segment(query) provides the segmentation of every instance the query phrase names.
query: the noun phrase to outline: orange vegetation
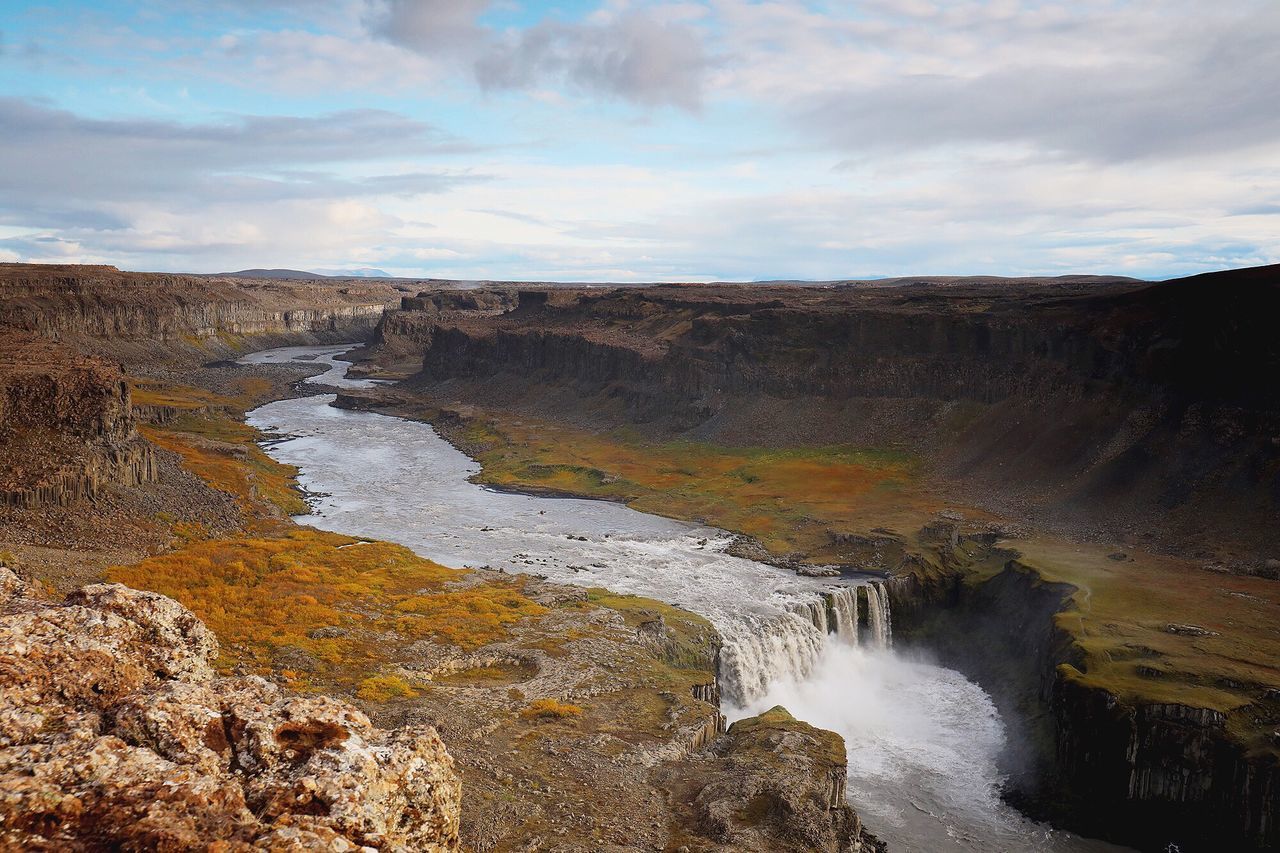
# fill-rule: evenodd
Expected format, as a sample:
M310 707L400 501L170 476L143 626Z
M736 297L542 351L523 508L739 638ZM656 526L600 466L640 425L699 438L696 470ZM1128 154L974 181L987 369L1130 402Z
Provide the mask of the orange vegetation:
M367 678L360 682L356 692L358 697L367 701L376 702L385 702L399 698L413 698L417 696L417 692L401 677L393 675L384 675Z
M535 700L520 712L520 717L527 719L562 719L580 716L583 712L580 706L560 702L554 699L546 698Z
M145 425L139 428L143 435L154 444L181 455L183 466L213 487L235 496L249 517L277 515L271 508L287 514L302 514L309 510L296 488L296 468L275 462L254 443L257 433L251 428L233 421L184 415L164 427Z
M921 490L914 458L904 453L843 446L784 448L726 446L692 441L651 442L623 430L601 435L558 423L471 409L452 433L484 466L477 480L496 485L529 488L623 500L641 511L699 521L754 536L775 554L802 552L819 561L839 558L830 531L865 531L878 525L913 530L939 508L936 499ZM415 413L428 420L437 420L439 412Z
M507 627L522 618L543 613L545 609L521 595L522 578L503 583L459 584L470 572L440 566L396 544L368 541L297 527L282 537L192 542L180 550L150 558L136 565L112 567L109 580L163 593L185 604L210 626L224 644L224 667L242 661L261 672L270 669L274 658L282 649L300 650L316 660L318 671L329 680L356 684L378 670L403 640L426 639L472 649L507 636ZM367 689L388 689L380 681Z

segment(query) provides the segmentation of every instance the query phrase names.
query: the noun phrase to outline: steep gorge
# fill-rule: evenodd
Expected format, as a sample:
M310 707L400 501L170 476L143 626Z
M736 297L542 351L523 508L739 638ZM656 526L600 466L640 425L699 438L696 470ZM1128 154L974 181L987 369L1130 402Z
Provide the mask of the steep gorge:
M232 353L260 345L354 340L368 337L387 305L394 304L401 294L392 284L373 282L300 282L125 272L109 266L61 266L0 263L0 327L31 332L128 363Z
M828 850L838 853L883 849L836 791L845 771L839 736L781 719L757 720L748 736L724 735L715 671L716 634L697 625L698 655L674 627L690 616L656 615L647 600L598 596L541 583L522 587L539 598L515 636L482 636L494 609L519 605L509 576L478 572L447 594L422 596L433 571L364 541L327 542L302 562L264 556L309 540L272 504L282 471L262 469L251 431L234 416L303 375L296 368L271 377L220 360L255 347L365 337L388 295L382 285L334 295L326 283L283 291L277 285L123 273L110 269L7 267L0 271L0 326L7 338L0 371L6 514L0 552L0 619L12 642L0 643L0 667L11 681L0 704L0 844L85 850L127 846L201 849L215 838L230 849L457 849L460 775L464 841L471 849L630 849L678 842L688 849ZM222 656L210 630L174 600L118 586L89 586L56 605L46 591L98 579L111 563L136 588L162 585L219 628ZM423 616L401 608L365 628L384 588L364 585L378 571L410 583ZM699 816L684 815L670 793L691 780L716 789ZM138 537L114 515L122 506L164 535ZM214 516L183 520L183 507L195 496L214 500ZM359 567L348 583L327 585L323 574L346 558ZM46 533L72 520L79 541L55 549ZM454 596L481 609L433 612L434 599ZM362 712L317 690L345 695L388 731L374 729ZM331 650L366 643L379 652L334 656ZM275 582L284 594L259 602L259 586ZM134 539L123 552L102 548L102 539ZM261 556L253 584L236 572ZM202 599L202 586L225 580L223 593ZM156 447L138 435L141 411ZM336 594L358 600L325 611ZM335 660L342 677L325 677Z
M1253 684L1254 704L1228 712L1198 706L1194 700L1142 701L1090 678L1086 654L1060 621L1073 618L1075 587L1047 581L1022 559L1012 543L993 547L991 537L969 534L933 553L950 570L931 576L916 574L898 577L889 584L900 643L925 650L986 686L1010 728L1010 749L1004 759L1009 799L1032 815L1092 836L1109 837L1144 850L1165 850L1171 843L1184 851L1231 849L1268 851L1280 843L1280 830L1275 821L1280 769L1276 754L1241 736L1238 724L1245 718L1264 727L1280 724L1280 708L1274 688ZM1130 642L1114 653L1134 657L1159 678L1159 654Z
M830 534L854 541L892 540L888 562L877 551L875 569L896 575L890 588L906 639L927 647L989 688L1024 742L1010 793L1028 810L1087 832L1158 850L1175 839L1185 850L1275 847L1277 755L1269 728L1279 723L1271 658L1276 555L1280 552L1280 397L1268 377L1280 366L1280 349L1268 327L1280 304L1280 268L1270 267L1168 282L970 282L872 287L659 286L645 289L508 288L463 306L425 294L386 316L373 351L423 352L422 370L410 385L462 424L450 429L466 436L472 404L594 432L621 428L654 443L677 440L786 448L844 445L900 448L924 460L926 482L984 519L943 547L933 540L949 522L920 518L920 533L873 530ZM1023 559L1016 548L1052 553L1039 529L1078 543L1093 556ZM1090 577L1102 587L1054 579Z

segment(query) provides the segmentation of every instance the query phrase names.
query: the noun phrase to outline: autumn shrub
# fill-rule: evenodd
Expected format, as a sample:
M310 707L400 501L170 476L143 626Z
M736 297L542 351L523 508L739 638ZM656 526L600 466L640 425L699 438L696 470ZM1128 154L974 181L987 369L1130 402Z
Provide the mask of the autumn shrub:
M399 698L414 698L418 693L401 677L394 675L380 675L367 678L360 682L356 692L358 697L364 700L374 702L385 702Z
M552 698L536 699L520 712L520 717L525 719L548 720L574 718L581 715L583 709L579 706L560 702Z

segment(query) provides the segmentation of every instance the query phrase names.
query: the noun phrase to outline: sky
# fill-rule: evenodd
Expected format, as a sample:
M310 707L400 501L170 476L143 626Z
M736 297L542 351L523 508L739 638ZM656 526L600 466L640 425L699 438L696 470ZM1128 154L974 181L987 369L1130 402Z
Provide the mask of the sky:
M835 2L564 0L206 0L7 3L0 8L0 261L109 263L138 270L215 272L262 266L337 271L370 266L396 275L459 278L597 281L832 279L905 275L1109 273L1155 278L1280 261L1280 3L1275 0L988 0L875 0Z

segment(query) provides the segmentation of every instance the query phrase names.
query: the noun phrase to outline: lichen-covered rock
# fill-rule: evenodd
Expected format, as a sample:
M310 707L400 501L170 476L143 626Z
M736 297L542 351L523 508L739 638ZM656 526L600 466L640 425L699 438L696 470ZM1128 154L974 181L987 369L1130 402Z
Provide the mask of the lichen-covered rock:
M143 631L144 653L157 664L156 674L165 677L196 682L209 680L213 676L212 661L217 657L219 649L216 637L196 616L180 604L158 593L135 590L120 584L97 584L82 588L67 596L66 603L117 615L139 627Z
M0 848L40 850L326 850L446 851L458 848L460 786L452 762L434 729L423 727L387 733L374 727L360 711L331 698L289 696L259 677L214 679L212 663L218 652L217 640L193 614L168 598L115 585L95 585L72 594L60 606L38 601L11 571L0 571Z

